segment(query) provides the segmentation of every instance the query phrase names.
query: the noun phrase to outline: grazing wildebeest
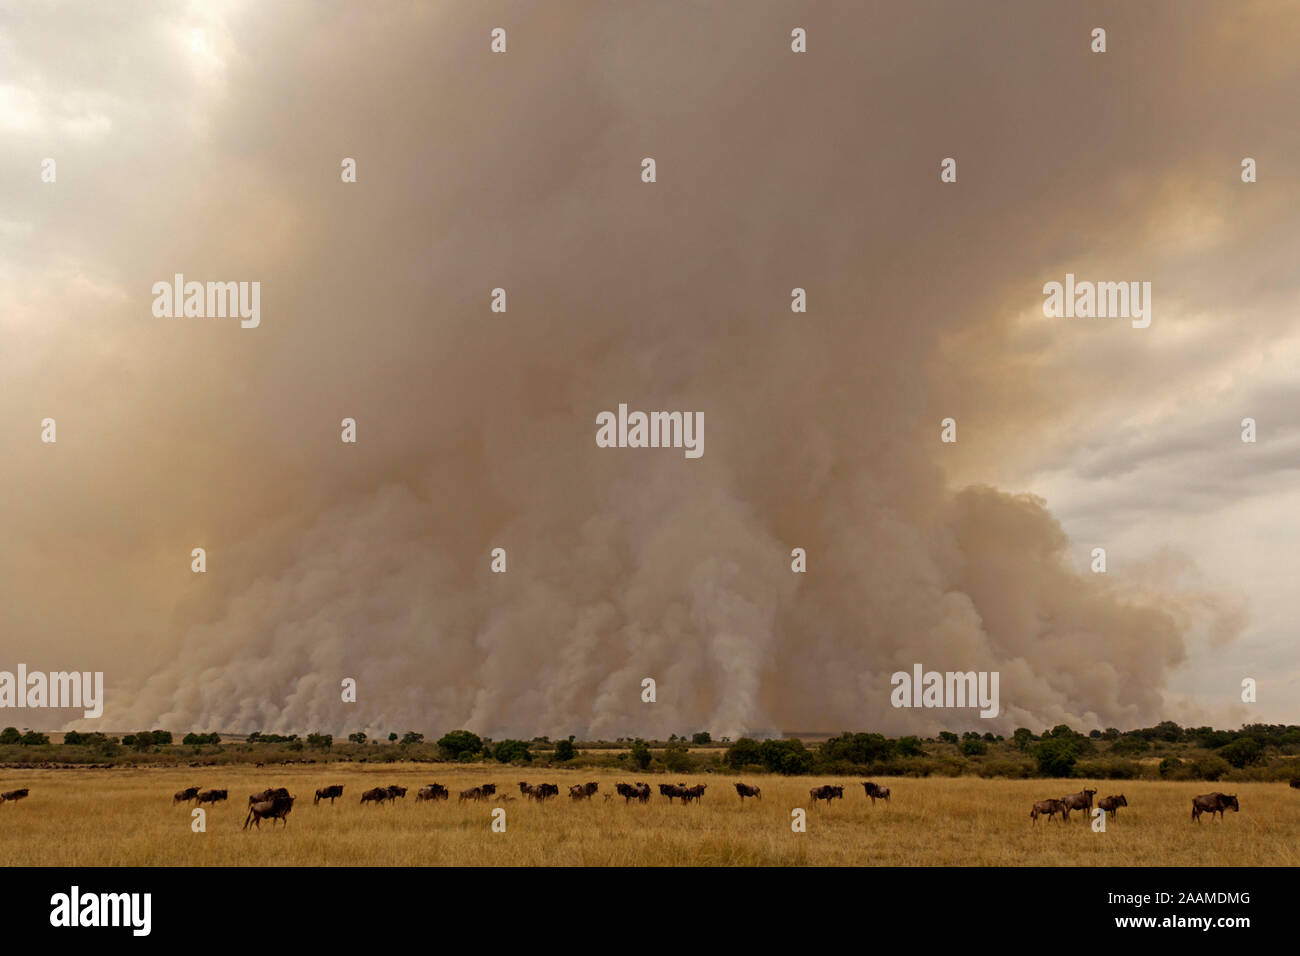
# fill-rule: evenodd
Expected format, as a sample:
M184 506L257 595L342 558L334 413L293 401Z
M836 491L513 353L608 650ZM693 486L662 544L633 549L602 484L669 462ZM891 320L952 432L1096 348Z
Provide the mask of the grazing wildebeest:
M342 797L344 785L331 785L323 788L318 788L315 792L314 805L318 804L323 799L328 799L332 805L336 798Z
M196 796L197 805L208 803L214 804L218 802L227 800L228 794L228 789L210 789L199 792Z
M873 805L877 799L882 799L886 801L890 800L890 789L878 785L873 782L867 781L863 783L866 795L870 797Z
M819 787L813 788L809 791L815 805L818 800L826 800L828 805L830 805L830 801L836 798L843 798L843 791L844 787L841 785L824 785Z
M260 829L260 821L265 818L273 820L280 819L287 827L287 817L296 798L288 794L284 788L280 788L270 799L253 803L249 808L243 829L247 829L251 821Z
M1235 812L1239 812L1239 806L1236 794L1224 794L1220 792L1213 792L1209 794L1195 796L1193 800L1192 819L1198 823L1200 814L1204 812L1210 812L1212 817L1218 812L1220 820L1224 815L1224 810L1231 808Z
M388 801L394 801L399 797L404 799L408 791L408 788L395 785L392 785L386 788Z
M586 799L591 799L598 790L598 782L589 782L584 784L576 784L571 786L569 790L570 797L575 800Z
M416 798L417 802L422 801L445 799L449 799L449 789L437 783L434 783L418 789Z
M1119 807L1128 805L1126 798L1123 794L1103 797L1098 800L1098 807L1107 812L1112 819L1117 816L1117 811Z
M1068 820L1069 807L1060 799L1050 799L1037 802L1033 805L1030 814L1031 819L1035 825L1039 815L1046 814L1051 820L1057 812L1061 813L1063 822Z
M200 790L199 786L192 786L176 792L173 797L173 803L187 802L196 798Z
M463 802L466 800L486 800L489 795L483 787L481 786L459 791L458 802Z
M1068 810L1077 810L1082 811L1091 810L1093 802L1093 796L1098 792L1094 789L1085 789L1077 793L1067 795L1061 798L1062 801ZM1064 819L1068 820L1068 814Z
M0 793L0 803L7 802L15 802L25 798L29 795L29 788L22 788Z
M383 787L376 787L363 792L360 801L363 805L369 801L377 805L381 805L389 799L389 793L387 788Z

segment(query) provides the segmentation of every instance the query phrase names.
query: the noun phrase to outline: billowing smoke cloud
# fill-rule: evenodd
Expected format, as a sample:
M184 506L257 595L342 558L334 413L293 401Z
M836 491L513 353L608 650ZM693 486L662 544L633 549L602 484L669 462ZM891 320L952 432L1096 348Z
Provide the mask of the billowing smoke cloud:
M1201 619L1234 629L1212 596L1149 591L1132 573L1088 574L1041 499L950 479L1019 450L1088 400L1035 377L1032 353L1007 355L1015 317L1038 307L1041 284L1104 247L1115 278L1144 278L1172 264L1150 259L1139 228L1168 208L1131 199L1170 174L1168 143L1235 72L1200 69L1175 93L1157 83L1136 106L1131 74L1088 60L1085 26L1031 4L993 24L967 4L870 17L850 9L801 11L813 53L791 55L785 5L597 4L427 10L258 6L209 29L214 59L186 99L154 116L108 103L118 125L98 154L111 195L29 214L47 236L81 235L106 278L78 299L98 317L93 348L68 327L42 361L13 362L28 419L59 399L61 468L24 450L14 469L46 520L24 519L18 541L41 541L39 572L14 573L8 624L32 666L63 666L70 648L99 647L109 672L105 727L289 731L473 730L492 735L878 730L1133 725L1161 719L1165 684ZM172 275L262 282L262 327L149 316L149 286ZM912 667L1002 672L1000 718L891 708L889 674ZM704 412L705 454L595 447L595 416L618 406ZM1141 75L1182 75L1182 57L1213 24L1181 8L1177 23L1126 21L1150 42ZM168 32L143 21L125 25L126 71ZM1126 216L1106 220L1116 142L1126 144ZM31 309L71 301L67 277L24 290ZM1063 102L1104 134L1057 136ZM178 140L161 158L126 135L134 126ZM959 184L939 184L939 159L959 155ZM489 28L509 28L507 55L488 53ZM958 419L958 445L939 443L941 417ZM188 554L206 546L209 572L191 576ZM338 182L342 157L357 158L358 183ZM358 444L338 441L343 416L358 420ZM791 288L808 289L808 313L790 312ZM657 159L658 183L640 182L642 157ZM508 313L488 311L496 286L508 290ZM489 572L494 547L507 549L508 573ZM793 547L807 549L808 573L791 573ZM1095 331L1133 343L1127 322ZM357 702L341 702L342 678L357 680ZM658 702L642 703L642 678L655 678ZM74 577L47 574L84 553Z

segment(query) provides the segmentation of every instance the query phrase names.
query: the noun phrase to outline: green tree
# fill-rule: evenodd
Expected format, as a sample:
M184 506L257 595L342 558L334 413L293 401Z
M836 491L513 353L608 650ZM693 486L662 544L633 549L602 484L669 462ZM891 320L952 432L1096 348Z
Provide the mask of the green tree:
M562 762L571 760L578 754L573 742L573 735L567 739L562 739L556 742L553 755L554 760Z
M807 750L801 740L793 739L766 739L760 746L763 764L771 771L787 775L806 774L812 771L816 758L812 751Z
M446 760L460 760L467 756L471 758L483 749L483 741L476 735L466 730L458 730L447 733L436 742L441 757Z
M724 763L735 771L750 765L763 765L763 758L761 745L755 740L747 737L743 737L730 744L724 755Z
M713 741L709 732L697 732L692 735L691 739L694 746L702 746L710 744Z
M359 745L365 745L368 736L363 732L355 732L348 735L348 740L353 743Z
M401 737L401 745L406 746L414 745L424 742L424 734L412 731L408 731Z
M638 768L643 770L648 767L652 759L652 754L646 742L640 738L636 738L632 743L629 754L631 760L635 763Z
M29 731L21 737L20 742L22 746L41 746L50 744L50 739L46 734L33 731Z
M907 736L900 738L897 742L897 751L900 756L907 757L913 757L924 756L924 751L919 738L915 736Z
M986 754L988 750L987 743L977 736L969 736L962 740L959 748L961 753L966 756L978 756Z
M668 745L661 757L662 762L668 771L674 773L681 773L687 771L691 765L688 748L684 741L680 739L678 741Z
M328 751L332 748L333 738L331 734L309 733L306 739L307 746L314 749L318 749Z
M17 728L11 726L5 728L0 733L0 745L16 744L20 742L22 736Z
M506 739L495 744L492 749L492 755L499 763L531 763L532 757L528 743L521 740Z
M1262 756L1262 748L1256 740L1249 737L1243 737L1217 750L1218 755L1234 767L1240 769L1259 761Z
M1051 737L1039 742L1034 753L1039 775L1047 777L1071 777L1077 760L1077 752L1074 742L1067 738Z
M1032 732L1027 728L1021 727L1015 729L1012 739L1016 748L1022 752L1028 751L1034 739Z

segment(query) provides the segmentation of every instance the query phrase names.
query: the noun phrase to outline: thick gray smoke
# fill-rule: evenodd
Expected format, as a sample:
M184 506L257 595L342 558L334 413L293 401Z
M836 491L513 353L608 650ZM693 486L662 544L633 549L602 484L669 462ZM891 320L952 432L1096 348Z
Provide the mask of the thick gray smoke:
M113 560L83 575L119 584L66 614L70 629L103 627L113 649L104 726L244 731L472 730L491 735L878 730L1134 725L1161 719L1164 687L1196 622L1171 595L1075 568L1069 543L1041 500L981 484L980 463L1020 454L1074 401L1032 375L1032 356L1006 356L1007 327L1041 302L1040 286L1105 244L1122 279L1142 265L1141 206L1112 221L1092 214L1110 196L1113 143L1142 151L1220 92L1214 85L1130 97L1124 77L1088 67L1079 29L1032 4L992 25L978 9L800 10L815 55L790 54L787 5L591 3L439 10L260 5L210 32L220 64L194 97L202 109L165 162L119 144L114 164L137 162L129 201L88 227L125 295L99 303L103 334L129 356L129 376L74 349L60 360L94 418L100 479L67 493L98 499ZM262 282L261 326L150 317L148 288L171 274ZM892 709L889 674L912 667L1001 672L1001 717ZM705 454L595 447L596 415L619 406L704 412ZM1149 54L1158 73L1207 26L1189 15ZM1169 174L1169 154L1126 157L1132 197ZM1083 116L1107 115L1104 135L1055 136L1062 102ZM939 159L959 153L959 184L939 184ZM189 550L208 548L208 574L188 574ZM491 27L508 27L509 53L488 52ZM939 443L940 419L958 419L958 445ZM357 158L358 183L339 183L342 157ZM358 444L339 442L341 418L358 420ZM792 288L808 289L808 313L791 313ZM507 549L508 573L489 572L494 547ZM808 573L791 573L793 547L808 550ZM508 312L488 311L493 288L507 289ZM640 182L644 156L658 161L658 183ZM340 701L342 678L356 678L357 703ZM658 702L641 702L642 678L657 680ZM58 225L71 231L86 212L67 208ZM29 600L57 605L56 593L33 586Z

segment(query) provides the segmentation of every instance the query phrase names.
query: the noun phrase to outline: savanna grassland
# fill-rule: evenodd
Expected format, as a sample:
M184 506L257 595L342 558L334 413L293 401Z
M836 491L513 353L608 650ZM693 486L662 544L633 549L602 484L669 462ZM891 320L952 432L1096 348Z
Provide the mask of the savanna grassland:
M1283 784L1138 781L1099 783L1077 779L875 778L894 792L891 802L872 805L856 778L707 775L633 775L596 771L440 766L395 763L379 767L250 767L5 771L0 789L31 788L29 799L0 805L0 865L304 865L654 865L1091 865L1292 866L1300 864L1300 792ZM1099 834L1076 812L1069 823L1028 819L1031 802L1084 788L1126 795L1129 805ZM261 830L241 831L249 793L285 785L298 799L286 825L263 823ZM230 800L207 809L206 833L191 832L191 805L172 804L172 793L190 785L230 789ZM1197 824L1190 821L1191 797L1217 789L1238 794L1242 812ZM702 803L684 807L659 795L657 784L671 781L708 784ZM650 782L654 793L648 806L603 798L618 780ZM385 806L359 805L362 790L391 783L410 787L407 797ZM517 780L559 783L562 793L541 806L519 797ZM457 804L456 791L488 782L499 785L497 802ZM822 783L843 783L846 797L814 808L807 790ZM416 804L416 788L435 781L451 788L451 800ZM587 780L600 781L600 791L591 803L569 800L567 786ZM334 804L311 805L316 787L343 783L346 795ZM740 802L732 785L739 778L762 787L763 799ZM791 810L807 810L807 833L791 832ZM491 811L506 809L506 833L491 832Z

